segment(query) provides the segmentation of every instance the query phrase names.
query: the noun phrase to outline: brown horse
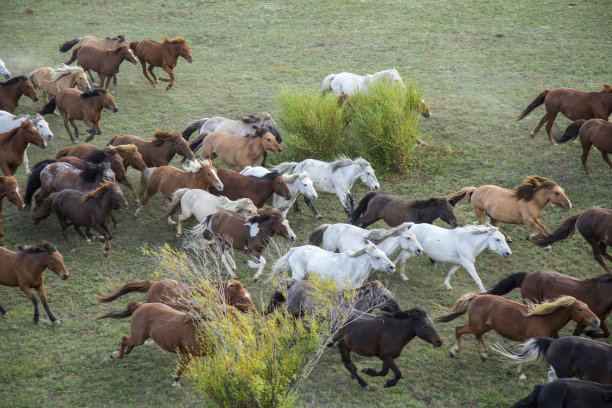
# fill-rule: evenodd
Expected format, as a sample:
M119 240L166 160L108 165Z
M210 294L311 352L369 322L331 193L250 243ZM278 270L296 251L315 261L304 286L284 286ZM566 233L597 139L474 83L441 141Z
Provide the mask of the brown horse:
M52 203L52 208L59 220L63 235L71 251L76 251L68 239L67 227L73 225L77 233L89 244L91 240L80 230L81 226L86 227L88 232L91 227L100 234L104 244L103 255L108 257L109 247L109 241L113 238L108 228L112 210L117 209L124 210L128 208L128 204L117 184L113 182L105 182L96 189L85 193L70 189L63 190L56 194Z
M546 228L539 220L545 206L549 201L567 210L571 208L571 203L565 194L563 189L550 179L535 175L526 178L522 184L518 185L512 190L507 189L493 185L486 185L479 187L466 187L452 194L448 201L453 206L459 203L471 203L478 219L478 224L484 224L486 215L490 217L492 226L498 227L498 222L513 224L523 224L539 233L547 232ZM510 237L500 229L508 242L512 241Z
M21 125L7 132L0 133L0 168L5 175L10 176L14 174L23 161L25 151L29 143L35 144L42 149L47 148L47 143L45 139L40 133L37 127L28 120L24 120Z
M530 273L521 272L510 275L500 281L486 293L500 296L520 287L523 301L542 301L566 295L572 296L588 305L601 321L602 333L592 330L584 331L586 335L595 338L606 338L610 336L608 325L606 320L612 311L612 276L608 275L592 279L582 280L551 270L541 270ZM579 323L572 334L576 336L580 335L586 326Z
M32 101L37 102L39 98L31 81L26 76L17 76L5 82L0 82L0 110L3 110L13 114L18 105L19 100L22 95L29 97Z
M165 166L149 168L141 173L141 180L137 194L142 197L140 207L135 211L135 216L138 216L151 197L153 197L159 190L166 200L172 201L172 195L178 188L197 188L205 190L214 188L213 190L223 191L224 187L224 183L219 178L216 170L209 161L196 160L186 164L184 171L171 166Z
M38 324L39 318L38 302L31 289L36 289L45 310L52 324L56 325L60 323L52 313L47 302L43 271L47 268L65 280L69 277L69 272L64 264L62 254L47 240L37 245L25 246L17 245L17 253L4 248L0 248L0 285L19 288L32 302L34 306L34 315L33 320L34 324ZM0 306L0 312L4 316L8 315L7 311Z
M532 237L532 241L539 246L546 246L567 238L572 236L577 225L578 230L591 246L593 253L595 259L607 273L612 274L612 272L606 265L603 259L602 255L612 262L612 256L607 253L607 246L612 246L612 210L597 208L592 208L580 214L575 214L565 219L553 233L542 233Z
M230 169L222 168L217 168L217 174L225 187L221 193L209 188L209 192L215 195L222 195L234 201L243 198L247 198L251 199L256 207L261 208L272 194L274 193L288 200L291 198L291 193L285 180L276 170L261 177L247 176L238 173Z
M446 198L431 198L424 200L406 201L389 194L382 194L371 192L366 195L359 203L352 215L351 220L352 224L366 228L382 218L390 227L395 227L405 222L426 223L432 224L435 219L439 218L454 228L458 226L457 220L454 214L453 206L451 206Z
M612 169L612 161L610 161L609 154L612 153L612 124L606 120L600 119L592 119L588 120L580 119L575 121L568 127L563 135L559 136L555 136L555 140L559 143L564 143L573 140L579 135L583 151L581 159L587 176L591 176L586 164L588 156L592 147L595 146L602 154L603 159Z
M188 300L192 293L202 293L202 288L191 287L171 279L166 279L159 281L150 280L134 281L128 282L112 294L105 297L99 297L98 301L104 303L108 303L128 293L135 292L146 293L146 303L163 303L181 311L189 311L194 309L184 301ZM223 281L213 281L206 283L218 293L220 302L225 302L243 312L257 312L249 291L244 287L240 281L234 279Z
M4 201L2 200L6 197L9 202L14 204L19 210L23 210L25 208L25 204L22 198L22 191L17 181L14 177L10 176L6 177L0 176L0 246L4 246L4 233L2 227L2 212Z
M102 116L102 110L105 108L117 113L118 109L112 95L103 89L98 89L91 91L84 92L74 89L66 89L61 91L46 104L45 104L40 112L41 115L52 114L57 107L63 119L64 124L72 142L76 143L75 138L79 137L78 129L74 123L74 120L82 120L90 128L87 132L91 135L84 141L88 142L93 140L94 136L101 134L99 122ZM68 121L75 130L75 137L69 130Z
M178 132L170 132L161 130L157 130L150 142L133 135L115 136L110 140L109 145L117 145L132 144L136 146L147 166L152 167L159 167L168 165L176 153L189 160L192 160L194 155L187 142Z
M166 86L166 90L170 90L173 85L175 77L172 69L176 66L178 57L183 57L188 63L192 63L193 59L190 53L190 49L185 39L180 37L170 40L164 36L163 42L161 43L148 39L131 42L130 47L134 52L138 58L142 66L142 70L144 75L149 81L154 88L157 88L158 79L153 70L154 67L160 67L169 74L169 78L160 77L159 80L170 83ZM154 79L151 79L147 73L146 64L149 64L148 71Z
M92 46L97 47L104 50L110 49L114 49L122 43L128 42L127 41L124 35L119 35L114 37L107 37L103 39L100 39L94 36L85 36L80 38L76 38L67 41L60 45L59 50L61 52L66 52L76 44L78 43L81 46ZM113 77L113 85L117 85L116 74ZM94 80L92 74L88 69L88 73L92 81Z
M86 90L90 90L90 85L85 72L82 67L78 66L73 67L62 64L57 68L45 67L37 69L30 74L29 78L36 89L40 90L46 104L50 97L57 95L62 89L82 87Z
M535 136L543 124L547 122L546 129L550 144L554 145L551 134L552 127L558 113L560 112L573 122L579 119L592 119L596 118L607 120L612 112L612 86L603 84L601 90L597 92L583 92L574 90L570 88L558 88L541 92L536 99L523 110L516 120L519 121L525 117L538 106L545 103L546 113L531 133L531 138Z
M70 64L76 60L78 65L85 70L92 70L98 73L99 77L99 87L108 89L111 80L119 71L120 64L125 60L137 64L136 58L133 52L125 42L113 49L108 49L104 50L94 46L79 46L74 49L71 57L65 64Z

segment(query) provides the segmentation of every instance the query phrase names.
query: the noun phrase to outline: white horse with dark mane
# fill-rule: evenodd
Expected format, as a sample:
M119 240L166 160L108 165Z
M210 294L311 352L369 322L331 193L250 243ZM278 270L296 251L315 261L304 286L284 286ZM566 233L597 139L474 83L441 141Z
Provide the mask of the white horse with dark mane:
M338 95L354 95L358 93L367 94L369 86L376 82L385 80L399 83L405 89L403 82L401 77L396 69L389 69L372 74L369 74L364 76L346 72L335 74L331 74L325 77L322 84L322 92L325 93L331 91Z
M346 157L341 157L333 162L328 162L312 159L307 159L299 163L293 162L289 162L281 163L273 168L283 174L292 174L306 172L312 180L317 191L336 194L343 207L346 214L350 221L354 204L354 199L350 192L351 187L358 178L372 190L378 189L380 185L369 162L362 158L350 159ZM314 207L308 198L304 197L304 200L315 216L319 219L321 216ZM296 200L294 207L298 211Z
M374 244L390 258L397 253L398 256L394 262L397 266L400 260L400 276L406 282L408 279L405 274L405 264L408 259L423 252L423 249L419 243L417 237L410 230L415 224L411 222L405 222L396 227L388 229L382 229L366 230L353 225L341 223L333 224L324 224L313 229L309 237L309 244L318 246L322 244L322 248L328 251L335 252L355 251L365 246L370 242Z
M6 79L9 79L11 75L10 71L7 69L5 64L3 60L1 58L0 60L0 75Z

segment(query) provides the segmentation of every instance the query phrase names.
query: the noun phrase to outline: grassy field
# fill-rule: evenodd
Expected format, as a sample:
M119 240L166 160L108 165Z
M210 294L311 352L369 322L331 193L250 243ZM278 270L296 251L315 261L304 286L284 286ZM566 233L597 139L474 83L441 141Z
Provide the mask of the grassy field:
M433 117L423 121L423 138L428 144L408 178L381 182L381 191L412 199L446 195L465 186L488 184L512 187L532 173L551 178L564 188L577 212L596 206L612 208L612 172L595 151L588 162L595 177L587 179L580 164L578 143L549 148L543 131L533 140L528 135L542 113L542 107L518 124L513 119L542 89L564 86L596 91L601 83L612 81L610 8L607 0L583 2L543 1L393 1L210 2L189 0L110 2L56 0L31 2L11 0L0 5L0 55L13 75L27 74L36 68L64 63L70 55L58 53L58 45L68 39L89 34L101 37L125 34L129 40L183 36L191 46L194 64L179 60L173 90L152 89L141 73L140 66L122 65L117 88L111 88L120 112L105 112L95 144L102 147L114 134L134 134L148 139L156 128L181 131L190 121L213 115L232 117L263 111L277 114L276 92L284 86L316 88L327 73L346 71L366 74L395 66L404 77L420 82ZM66 282L47 273L50 307L63 323L53 328L43 316L39 327L31 324L32 305L16 288L0 288L0 304L10 312L8 318L0 318L0 407L202 406L192 384L185 378L182 390L170 389L175 357L152 346L140 347L124 360L114 361L108 357L129 329L128 322L92 320L108 308L94 299L126 281L154 277L153 261L142 254L143 245L180 244L163 220L146 214L135 220L132 200L129 211L118 215L121 225L114 233L109 259L103 258L101 245L86 246L70 231L77 252L69 253L54 216L35 227L27 215L5 204L4 225L7 247L49 240L57 244L72 275ZM461 359L449 359L447 351L454 339L454 323L436 326L446 344L437 350L417 339L408 345L397 362L404 377L394 389L383 389L383 379L368 379L375 391L363 393L342 365L335 348L326 353L300 392L300 406L505 407L527 394L534 384L546 381L546 371L543 363L527 368L528 381L518 383L513 369L492 352L489 361L481 364L474 339L466 337ZM523 226L504 226L514 240L510 259L483 252L475 265L486 287L511 273L548 268L586 279L602 274L585 241L577 234L546 253L523 239L529 233ZM403 283L397 274L377 277L385 281L405 309L418 304L433 315L452 305L460 295L478 289L463 269L454 276L452 293L445 290L442 283L449 265L432 268L423 255L410 261L409 282ZM56 137L47 150L29 149L31 164L48 157L70 143L59 116L47 118ZM322 195L315 204L327 222L344 222L344 213L334 196ZM309 213L289 213L289 219L301 245L317 222ZM252 271L239 262L239 276L260 302L267 302L271 287L251 281ZM553 228L570 213L548 205L541 221ZM476 222L471 206L461 205L455 211L461 224ZM43 105L23 98L16 113L32 113ZM379 367L380 361L354 358L358 367ZM148 204L151 214L161 214L159 197ZM558 116L554 131L561 132L570 121ZM364 186L357 183L352 194L360 199L367 191ZM492 332L484 339L489 345L500 339ZM16 173L21 185L26 186L23 167ZM138 182L139 174L130 172L131 181Z

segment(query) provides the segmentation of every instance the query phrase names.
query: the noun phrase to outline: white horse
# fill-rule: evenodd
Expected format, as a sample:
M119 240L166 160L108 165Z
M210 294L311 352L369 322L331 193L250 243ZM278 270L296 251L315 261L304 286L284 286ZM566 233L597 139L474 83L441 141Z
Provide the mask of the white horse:
M6 67L4 62L1 58L0 60L0 75L4 77L5 79L9 79L11 75L11 74Z
M357 178L373 190L379 189L380 185L369 162L360 157L353 160L345 157L341 157L333 162L328 162L312 159L307 159L299 163L293 162L288 162L282 163L274 167L280 174L290 174L306 172L312 180L317 191L323 192L334 193L340 201L349 220L351 219L352 212L354 205L354 199L350 192L351 187ZM308 198L304 197L304 200L317 219L322 218ZM297 200L294 206L297 212Z
M35 125L41 134L47 141L51 141L55 135L50 130L48 122L39 113L34 116L26 115L16 116L6 111L0 110L0 132L7 132L15 128L20 126L23 121L27 120ZM26 175L30 175L29 163L27 155L27 146L24 152L24 159L23 159Z
M291 199L287 200L283 197L273 193L268 201L271 206L280 210L283 217L286 217L287 212L300 195L301 194L310 200L316 200L318 196L312 181L306 172L301 172L303 173L284 174L283 177L287 183L289 189L291 193ZM252 167L247 165L240 173L244 175L248 175L257 177L261 177L271 172L272 171L260 166Z
M488 248L496 252L505 258L509 257L512 253L506 242L505 238L499 230L489 224L477 225L468 225L450 230L433 225L424 223L415 225L410 229L416 236L426 255L437 262L444 262L453 264L444 282L446 289L451 290L450 280L453 274L462 266L467 270L482 292L486 291L474 267L475 257Z
M175 224L171 221L170 216L175 213L180 205L181 209L181 213L178 217L177 238L183 235L183 223L193 217L200 223L206 220L208 216L213 214L220 210L227 210L235 212L245 217L249 218L257 213L257 208L249 198L243 198L233 201L224 196L216 196L202 189L194 189L182 188L176 190L172 196L172 201L168 204L166 214L169 224Z
M306 245L292 248L284 255L276 261L272 269L272 274L277 275L291 269L293 279L306 279L309 273L314 273L324 276L328 276L336 281L341 289L349 285L355 288L361 287L369 277L371 272L381 270L391 274L396 267L387 257L384 252L379 249L372 243L368 243L365 247L353 252L349 251L338 253L333 253L312 245Z
M387 80L393 82L397 82L401 85L403 89L406 89L401 77L396 69L389 69L372 74L369 74L364 76L358 75L352 73L344 72L336 74L331 74L325 77L322 84L322 93L332 91L339 96L343 94L350 95L355 95L356 93L367 94L369 85L381 80Z
M400 276L405 281L409 280L405 275L405 267L406 261L413 256L422 254L423 250L415 234L409 230L415 224L411 222L405 222L396 227L388 229L382 229L366 230L353 225L341 223L333 224L324 224L312 230L309 239L309 243L313 245L322 245L323 249L333 252L355 251L367 245L368 241L374 244L390 258L398 252L398 256L393 262L397 265L400 260Z

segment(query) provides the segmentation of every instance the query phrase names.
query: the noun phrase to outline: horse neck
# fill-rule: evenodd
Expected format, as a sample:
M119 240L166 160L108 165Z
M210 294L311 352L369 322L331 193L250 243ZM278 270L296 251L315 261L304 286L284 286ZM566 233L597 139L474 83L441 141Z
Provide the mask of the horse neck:
M550 193L548 189L540 189L535 193L532 201L539 209L541 215L542 210L546 205L549 201L548 197L546 196Z
M89 104L89 106L93 109L97 111L101 111L103 108L102 102L102 98L99 96L92 96L94 97L82 98L84 99L84 103Z
M6 197L7 194L9 190L8 185L4 183L0 183L0 213L1 213L2 205L2 204L1 200ZM1 217L1 214L0 215Z
M26 140L25 136L21 135L19 129L12 134L0 140L0 143L4 143L13 147L13 150L23 153L27 147L28 143Z
M46 253L18 253L17 255L19 263L21 267L20 269L25 272L26 276L32 281L38 280L38 278L42 275L45 268L45 258Z
M472 236L474 241L473 245L460 245L464 249L470 249L472 252L472 257L474 260L476 256L483 251L488 247L488 243L489 235L488 233L479 233L473 234L469 232L463 232L467 235L464 237L460 237L464 242L469 241L469 237ZM463 238L468 238L464 241Z
M376 246L383 251L387 256L389 256L395 253L400 247L400 237L398 236L391 236L386 238Z
M570 306L566 307L561 307L553 312L547 315L542 315L536 316L543 318L537 323L540 324L547 325L550 330L550 334L552 335L556 333L562 329L571 319L571 315Z
M179 55L179 51L180 43L176 43L174 44L169 42L165 44L164 44L170 51L170 53L172 57L175 61L178 59Z
M273 219L268 219L258 223L259 233L254 237L250 238L256 241L258 246L262 248L266 246L271 239L274 234L273 227Z
M368 278L372 271L370 264L362 258L370 256L366 253L361 255L356 257L352 257L347 255L343 255L345 258L342 264L347 270L351 271L350 275L352 283L358 282L360 283L365 281Z
M360 175L363 170L361 166L353 164L353 165L343 167L339 168L331 173L341 173L341 177L335 178L334 184L344 184L347 190L350 190L352 186L357 179Z
M63 89L66 87L71 88L76 88L76 75L74 74L66 74L68 75L64 75L56 80L55 82ZM63 82L65 83L60 83Z
M111 200L110 195L105 193L102 197L89 199L90 203L91 213L95 218L102 217L102 221L108 222L110 218L113 205Z
M273 190L273 179L267 179L263 180L259 179L256 178L256 182L253 183L257 184L257 188L253 190L256 191L258 196L263 197L268 197L272 194ZM257 203L254 204L257 206Z

